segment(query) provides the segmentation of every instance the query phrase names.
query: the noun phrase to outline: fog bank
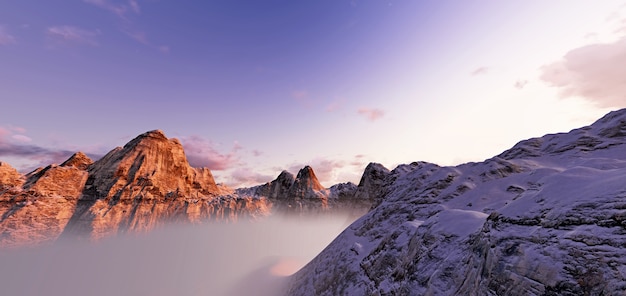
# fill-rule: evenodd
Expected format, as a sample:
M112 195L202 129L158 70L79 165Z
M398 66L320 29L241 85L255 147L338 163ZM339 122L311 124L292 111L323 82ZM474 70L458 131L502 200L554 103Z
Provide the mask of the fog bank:
M325 214L312 217L272 217L259 221L245 221L234 223L208 223L197 225L174 225L145 234L121 236L97 242L66 241L43 247L15 250L0 250L0 287L2 295L275 295L279 292L286 275L292 274L309 261L336 237L355 218L340 214Z

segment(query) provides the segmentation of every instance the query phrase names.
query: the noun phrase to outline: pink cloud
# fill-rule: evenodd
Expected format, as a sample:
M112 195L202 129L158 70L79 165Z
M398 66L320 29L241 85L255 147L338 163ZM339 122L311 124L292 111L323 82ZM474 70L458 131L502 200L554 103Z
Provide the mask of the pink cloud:
M190 164L195 167L207 167L212 170L225 170L231 168L239 163L240 159L237 153L241 148L240 144L235 143L233 149L228 153L220 153L215 147L213 143L197 136L181 137L181 143L183 144L187 158Z
M384 111L380 109L376 108L368 108L362 107L364 108L359 108L357 111L358 114L365 116L368 120L372 121L376 121L384 116Z
M474 70L470 73L473 76L481 75L483 74L487 74L490 68L482 66L484 67L479 67Z
M626 107L626 60L626 37L612 43L601 43L584 46L569 51L561 60L542 67L541 79L550 85L560 89L560 97L565 98L577 96L587 99L600 107Z
M229 185L238 187L249 186L254 186L258 185L263 184L272 180L276 177L274 176L265 175L254 172L254 169L250 168L238 168L233 171L230 176L231 180Z
M11 138L19 142L25 143L33 141L32 140L32 139L24 135L18 134L19 135L15 135L11 136Z
M361 167L365 165L366 164L364 160L364 158L365 156L361 154L357 154L359 155L355 155L353 160L350 163L350 165L357 167Z
M326 110L328 112L333 112L338 110L342 108L344 99L338 99L340 100L336 100L327 105Z
M60 163L65 160L75 152L66 149L48 148L30 144L23 144L32 140L28 137L20 134L14 134L14 128L0 127L0 157L12 157L27 161L30 165L25 165L23 169L31 170L38 167L48 165L54 163Z
M287 170L295 174L301 169L305 166L308 165L312 167L318 179L321 183L336 182L336 170L345 167L345 162L340 160L336 160L324 158L316 158L307 163L300 163L292 164Z
M304 90L297 90L292 92L292 97L297 100L302 100L308 97L308 92Z
M98 45L96 38L100 33L97 31L91 31L71 26L56 26L47 28L46 32L48 36L57 42L64 43L87 44L87 45L96 46Z
M7 29L3 26L0 26L0 45L8 45L17 43L15 37L9 33Z

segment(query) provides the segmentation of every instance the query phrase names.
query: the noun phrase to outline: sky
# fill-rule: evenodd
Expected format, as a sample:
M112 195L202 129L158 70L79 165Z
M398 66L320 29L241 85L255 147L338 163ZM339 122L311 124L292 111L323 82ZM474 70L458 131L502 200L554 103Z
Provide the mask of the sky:
M487 159L513 146L517 141L550 133L563 132L589 124L609 111L626 106L626 1L467 0L463 1L322 0L318 1L168 0L86 0L60 1L0 1L0 159L23 172L52 163L60 163L76 151L84 151L95 159L146 131L159 129L182 142L191 165L211 168L216 181L234 187L258 185L276 178L283 169L295 173L305 165L311 165L324 186L350 181L357 184L367 163L376 161L391 169L399 164L422 160L446 166Z

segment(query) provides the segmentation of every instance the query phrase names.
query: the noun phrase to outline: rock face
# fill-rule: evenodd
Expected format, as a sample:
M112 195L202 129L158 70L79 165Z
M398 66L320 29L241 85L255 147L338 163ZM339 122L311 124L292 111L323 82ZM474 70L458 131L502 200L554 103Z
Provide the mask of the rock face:
M73 198L78 198L82 193L88 177L87 167L94 162L82 152L77 152L60 165L50 165L44 168L40 168L28 174L23 189L32 192L38 196L51 196Z
M160 131L150 131L135 138L123 147L116 148L95 163L82 152L76 153L60 165L52 165L35 170L26 176L26 180L13 169L4 164L0 166L0 184L11 188L0 193L0 246L13 246L54 241L60 236L77 236L95 239L125 232L146 231L172 221L196 222L210 219L233 220L245 217L257 217L269 214L272 205L263 199L239 198L217 198L224 191L218 188L210 171L205 168L193 168L189 166L181 144L175 139L169 139Z
M294 183L295 179L293 175L286 171L282 171L276 179L272 181L258 187L254 192L254 194L260 196L264 196L271 199L281 199L288 198L289 190Z
M74 154L71 157L60 165L63 167L73 167L77 168L81 170L87 170L87 168L94 162L87 155L82 152L78 152Z
M8 164L0 161L0 186L19 187L24 183L24 179L21 174L19 174L17 170Z
M390 171L382 165L378 163L369 163L364 172L358 185L355 197L361 199L378 199L383 196L384 192L384 186L387 182L386 178L390 175Z
M431 163L419 162L397 167L384 178L381 203L350 226L313 260L291 278L290 295L622 295L626 294L626 152L626 109L610 113L590 126L559 134L548 135L523 141L499 155L483 162L465 164L454 167L441 167Z
M288 196L292 198L311 199L315 199L326 198L325 188L320 184L313 170L310 166L304 166L298 173L294 182L290 188L289 187Z
M273 181L257 187L234 190L216 184L210 171L205 168L193 168L189 165L182 146L177 139L168 139L159 129L139 135L122 147L117 147L95 162L79 151L60 165L55 164L35 170L24 177L8 165L0 163L0 183L3 189L0 193L0 246L15 246L53 241L57 239L74 237L96 239L129 232L145 232L170 222L199 222L211 220L222 220L255 219L276 213L303 214L326 212L331 208L349 212L358 217L366 212L372 204L368 201L352 202L357 187L353 184L340 184L330 190L323 188L311 167L304 167L295 178L291 173L284 171Z
M89 167L89 179L86 186L86 194L93 198L109 198L120 199L147 198L170 196L216 196L219 192L212 175L208 169L196 169L189 166L182 146L178 140L174 139L170 140L159 130L154 130L143 134L132 140L123 147L119 147L113 150Z

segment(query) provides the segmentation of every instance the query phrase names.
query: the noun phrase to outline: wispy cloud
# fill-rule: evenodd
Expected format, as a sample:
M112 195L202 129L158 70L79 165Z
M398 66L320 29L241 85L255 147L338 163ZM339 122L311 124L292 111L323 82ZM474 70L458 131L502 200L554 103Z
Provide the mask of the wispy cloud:
M287 170L291 172L296 173L305 166L308 165L312 167L318 179L322 183L335 183L337 182L336 178L338 173L337 170L345 167L345 162L341 160L337 160L326 158L316 158L306 163L295 163L289 166Z
M334 112L342 108L345 100L342 98L340 98L333 101L327 105L326 110L328 112Z
M619 40L611 43L597 43L577 48L570 51L559 61L541 67L542 74L541 79L550 85L559 88L561 97L582 97L594 103L600 107L626 107L626 60L626 36Z
M233 170L230 176L231 180L230 179L229 185L239 187L254 186L258 185L263 184L272 180L276 177L274 176L265 175L258 173L256 173L254 168L243 167Z
M292 97L297 100L302 100L307 98L308 96L308 92L305 90L297 90L292 92Z
M184 147L189 163L195 167L207 167L212 170L224 170L232 168L240 162L239 151L243 148L236 142L230 152L226 153L221 153L216 149L215 144L199 136L189 136L187 137L181 137L180 140Z
M520 80L522 79L518 80L514 83L514 87L518 89L523 89L528 83L528 81L526 80Z
M153 42L148 38L148 34L142 30L138 30L130 16L136 15L140 15L142 11L139 1L135 0L116 1L112 0L83 0L83 2L91 4L117 16L122 22L120 31L122 32L135 41L165 54L169 53L171 50L170 46Z
M116 15L121 18L125 19L128 12L132 12L138 14L141 12L140 6L136 0L132 0L126 1L122 3L119 3L115 1L107 0L82 0L86 3L92 4L100 8L108 11Z
M86 45L97 46L98 44L96 38L100 33L97 31L93 31L87 30L72 26L60 26L48 27L46 30L47 35L52 40L57 43L70 44L81 44Z
M373 122L383 117L385 113L383 110L376 108L368 108L362 107L357 110L357 113L364 116L369 120Z
M65 149L48 148L30 144L24 144L33 141L28 137L23 135L24 129L11 127L0 127L0 157L14 157L23 159L31 163L21 169L31 170L37 167L44 166L54 163L60 163L65 160L75 152Z
M476 76L486 74L489 72L489 68L484 66L477 68L470 73L472 76Z
M0 46L3 45L8 45L17 43L16 38L12 35L9 32L4 26L0 25Z

